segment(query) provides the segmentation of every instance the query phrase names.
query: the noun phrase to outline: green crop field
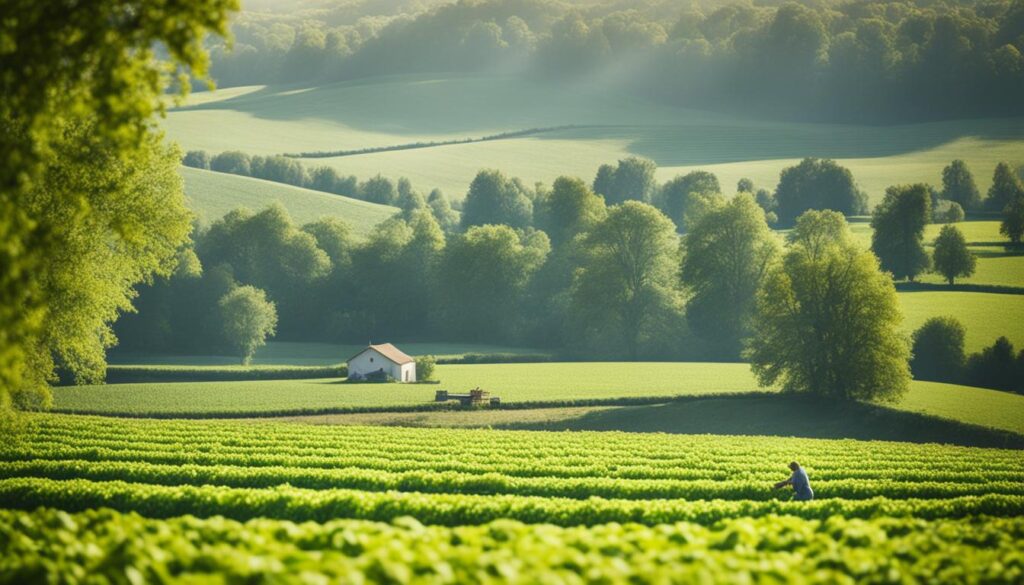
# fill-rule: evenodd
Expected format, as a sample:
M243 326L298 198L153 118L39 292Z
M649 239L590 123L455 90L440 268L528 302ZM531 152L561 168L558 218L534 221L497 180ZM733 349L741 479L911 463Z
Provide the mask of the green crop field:
M257 211L274 202L282 204L297 223L314 221L325 216L337 217L345 221L356 236L366 236L375 225L388 218L399 210L394 208L340 196L264 180L186 167L181 167L181 173L185 181L185 191L193 211L208 224L240 206Z
M892 126L860 126L769 122L657 105L635 98L594 91L559 89L505 77L467 77L445 78L393 77L307 88L251 88L223 98L197 93L192 105L170 112L165 123L169 135L188 149L199 148L214 152L236 149L256 154L343 150L405 144L418 141L461 139L530 128L575 125L581 127L506 140L305 161L312 165L325 164L365 179L379 173L395 178L406 175L422 191L438 186L455 199L461 197L480 168L499 168L528 182L549 181L564 173L591 179L599 165L634 154L657 161L661 181L700 167L716 173L727 190L741 177L750 177L760 186L775 187L780 170L806 156L831 157L850 167L861 186L877 201L886 187L896 183L939 182L942 167L957 157L969 163L983 191L988 187L995 164L1001 160L1024 162L1024 119L968 120Z
M197 580L214 571L238 581L297 582L321 573L342 582L363 578L376 582L534 581L558 576L575 583L583 575L624 582L728 581L736 574L773 582L796 573L821 583L896 574L903 580L1017 582L1023 574L1018 545L1024 534L1024 462L1017 451L899 443L752 437L391 428L172 421L132 421L88 417L37 415L27 417L25 439L0 445L0 541L3 574L18 582L36 582L51 574L123 577L126 565L135 581ZM770 490L792 458L804 463L817 495L813 502L790 501L788 492Z
M293 413L340 412L373 409L404 409L429 406L437 389L459 392L478 386L500 397L503 403L556 403L566 406L591 402L612 403L651 398L651 402L670 397L739 394L759 389L747 365L715 363L543 363L515 364L443 365L437 367L438 385L350 384L334 379L119 384L54 388L55 407L63 411L78 412L201 416L216 413ZM1024 396L970 387L914 381L910 393L894 408L1024 434Z
M259 366L321 366L339 364L366 347L362 345L304 342L279 342L271 341L256 351L252 364ZM453 358L471 354L495 354L534 355L545 353L535 349L484 344L439 342L413 342L400 344L403 351L412 356L430 355ZM126 365L207 366L238 365L238 358L231 356L190 356L159 354L115 354L110 357L110 364Z
M989 346L1000 336L1005 336L1019 348L1024 347L1024 295L966 292L949 292L916 291L897 293L904 316L904 329L909 333L918 328L929 318L936 316L954 316L962 322L966 329L965 349L969 353L979 351L984 347Z

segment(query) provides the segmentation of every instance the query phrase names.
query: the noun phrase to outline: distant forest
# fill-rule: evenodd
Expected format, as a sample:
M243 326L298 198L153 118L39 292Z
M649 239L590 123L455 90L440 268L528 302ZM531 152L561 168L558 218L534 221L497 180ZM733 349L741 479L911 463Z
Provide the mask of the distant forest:
M860 122L884 122L1021 114L1024 110L1024 0L899 1L707 2L684 3L668 0L550 2L546 0L462 0L456 3L392 0L336 2L294 1L277 3L253 2L234 20L232 49L219 42L211 46L213 75L220 87L286 83L315 84L397 74L506 74L559 83L577 83L619 88L667 103L728 110L782 118Z

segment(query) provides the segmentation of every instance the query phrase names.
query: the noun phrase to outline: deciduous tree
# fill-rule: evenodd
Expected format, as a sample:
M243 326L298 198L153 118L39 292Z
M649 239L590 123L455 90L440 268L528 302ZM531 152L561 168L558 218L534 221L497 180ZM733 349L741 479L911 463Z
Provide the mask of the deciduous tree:
M480 225L506 225L516 228L525 228L531 225L533 220L533 204L522 184L505 176L500 170L483 170L478 173L471 184L463 206L461 219L463 228Z
M985 205L990 211L1001 212L1019 196L1024 196L1024 187L1010 165L1005 162L999 162L993 173L993 182L989 189Z
M912 334L912 358L910 362L911 371L916 379L950 382L955 382L961 379L966 358L964 349L965 329L958 320L952 317L934 317L929 319Z
M804 241L821 242L821 237L802 238L791 243L780 265L770 273L758 294L752 324L753 335L745 352L755 375L763 386L778 384L786 391L810 393L838 399L879 400L894 399L902 395L909 386L909 344L899 329L901 316L894 286L888 275L881 271L874 255L850 243L848 234L838 243L816 247L805 247Z
M763 211L754 201L752 195L741 193L723 205L706 213L691 226L685 238L685 252L682 264L682 282L693 292L686 309L687 319L692 329L705 340L714 345L722 357L738 358L742 340L749 332L749 322L756 292L778 255L779 247L776 238L766 224Z
M267 338L274 334L277 323L277 316L274 303L268 300L264 292L252 286L245 285L237 287L228 293L220 300L219 304L225 339L240 358L243 365L249 363L257 350L265 344Z
M942 194L943 198L956 203L965 211L976 209L981 203L981 195L975 183L973 176L964 161L958 159L953 161L943 169L942 175L943 189Z
M807 158L795 166L786 168L782 171L776 193L778 219L785 225L791 225L796 218L804 212L811 209L831 209L847 215L867 213L867 195L857 187L849 170L828 159Z
M553 247L557 248L569 241L578 234L588 230L606 215L605 202L598 196L580 179L572 177L560 177L555 180L551 190L539 197L535 207L536 226L546 232L551 240Z
M156 60L154 47L163 46L172 63L203 78L208 61L202 44L208 33L226 34L228 11L238 8L235 0L155 2L99 0L90 2L11 0L3 4L0 33L0 149L0 253L0 415L5 410L11 390L38 383L39 375L29 357L30 348L37 346L49 313L60 311L45 284L51 254L60 250L62 231L84 227L92 208L86 199L94 185L68 185L53 201L78 207L76 215L51 217L47 205L34 208L27 203L28 196L39 196L39 186L48 170L62 164L57 144L67 140L66 130L87 124L89 132L79 151L95 149L129 160L147 146L152 129L150 117L164 107L160 97L166 87L168 63ZM113 242L124 236L146 238L144 230L126 220L93 233Z
M681 306L681 296L678 289L679 245L674 224L663 214L652 206L636 201L629 201L620 205L609 207L607 216L586 234L582 247L584 257L573 284L571 306L585 335L607 337L611 336L619 342L626 356L635 359L654 321L664 316L666 311L678 311Z
M923 244L923 235L930 213L930 199L927 185L918 184L889 187L882 202L875 209L871 220L872 232L872 250L879 258L882 269L891 272L895 279L906 279L913 281L916 276L928 268L929 260Z
M1024 194L1016 196L1003 210L1000 228L1000 233L1008 238L1013 246L1020 246L1024 235Z
M945 278L950 285L954 284L956 277L969 277L974 273L976 265L976 259L973 253L968 249L965 238L959 229L951 225L945 225L941 230L934 243L933 262L934 270Z

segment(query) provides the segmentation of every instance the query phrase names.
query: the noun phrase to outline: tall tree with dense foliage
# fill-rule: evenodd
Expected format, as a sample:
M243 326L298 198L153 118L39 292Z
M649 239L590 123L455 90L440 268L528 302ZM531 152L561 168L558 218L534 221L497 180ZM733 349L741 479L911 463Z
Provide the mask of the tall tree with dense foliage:
M530 226L533 220L533 203L529 197L527 189L517 180L508 178L500 170L480 170L471 184L462 208L462 224L463 228L479 225L506 225L516 228L524 228Z
M240 358L243 365L249 364L256 351L265 344L267 338L274 334L277 323L277 316L274 303L268 300L262 290L247 285L237 287L225 295L219 303L224 336L230 346Z
M516 331L523 295L532 277L543 264L550 250L550 243L545 233L537 231L519 232L506 225L473 226L463 234L451 238L440 261L438 282L440 290L442 326L453 338L494 341L509 341Z
M976 259L973 253L968 249L965 237L959 229L951 225L945 225L941 230L935 241L932 262L935 271L943 276L951 286L957 277L967 278L974 273L976 266Z
M636 157L630 157L618 161L616 166L602 165L599 169L593 185L594 192L603 196L608 205L619 204L630 200L634 200L651 203L657 188L657 183L655 177L656 165L652 160Z
M930 213L930 197L927 185L917 184L889 187L882 202L874 210L871 222L872 232L872 250L879 258L882 269L891 272L895 279L907 279L911 281L928 268L929 259L923 244L923 237Z
M826 244L819 231L832 229L833 225L816 216L816 225L804 230L804 236L790 244L780 265L770 273L758 294L752 324L753 335L744 354L760 384L766 386L778 384L786 391L810 393L837 399L882 400L898 398L909 386L909 344L899 328L902 319L894 285L888 275L881 271L874 254L860 249L845 232L839 242ZM816 242L824 245L808 247L803 242Z
M28 204L30 198L50 197L40 190L46 175L62 165L60 144L81 137L80 151L95 150L128 162L150 147L151 117L164 107L160 97L166 86L168 65L155 59L154 46L163 45L172 63L203 77L207 64L202 42L208 32L226 34L226 13L238 7L236 0L164 2L115 1L38 3L26 0L7 0L0 11L5 15L0 24L0 157L0 240L5 243L0 252L0 412L8 403L12 390L40 391L40 365L31 356L32 348L39 347L46 323L59 318L64 309L47 283L64 235L85 226L92 207L87 198L96 193L96 184L68 185L52 198L56 206ZM115 246L120 239L146 239L144 228L127 220L110 223L99 220L93 224L94 235L105 234ZM77 206L78 213L51 215L51 210ZM79 181L84 175L70 172L68 181ZM88 134L77 132L87 126Z
M446 232L454 231L459 225L459 214L454 211L448 198L441 190L434 188L427 197L427 203L434 216L442 230Z
M828 209L837 211L846 215L855 215L867 212L867 195L856 186L851 171L829 159L806 158L797 165L782 170L775 196L779 221L786 225L791 225L799 215L810 209Z
M989 211L1001 212L1009 205L1014 202L1017 197L1024 196L1024 187L1010 165L1005 162L999 162L993 173L993 181L984 204Z
M681 305L681 296L678 289L679 244L674 225L666 216L652 206L636 201L629 201L620 205L609 207L607 216L587 233L582 244L583 259L573 284L571 306L587 337L611 338L621 346L621 352L632 359L636 358L646 338L666 311L677 311Z
M1022 239L1024 239L1024 193L1015 197L1002 211L1002 218L1000 226L1000 232L1003 236L1007 237L1012 245L1016 247L1021 245Z
M965 211L976 209L982 202L980 193L976 185L972 174L964 161L958 159L953 161L943 169L942 176L943 189L942 198L957 203Z
M692 291L686 310L687 319L691 327L699 336L716 347L716 352L723 357L738 358L742 339L748 335L750 318L757 290L779 254L779 246L775 236L767 226L763 211L749 194L741 193L724 204L708 212L690 227L684 241L685 247L681 274L684 285Z
M588 230L606 215L605 202L598 196L580 179L572 177L560 177L554 181L552 189L538 198L535 208L535 226L548 234L553 247L557 248L569 241L578 234Z
M237 282L263 289L274 302L281 317L281 333L287 337L301 328L303 314L308 304L307 295L308 287L327 276L331 269L331 261L326 252L318 247L315 236L301 230L292 221L284 207L276 203L256 213L243 209L233 211L211 225L209 229L197 238L197 253L204 266L230 265Z
M954 317L934 317L929 319L912 334L912 357L910 363L911 370L915 379L949 382L955 382L961 379L966 359L964 345L966 332L964 326Z
M685 227L685 217L692 200L699 196L714 195L720 193L721 189L718 179L713 173L698 170L674 178L662 186L659 201L659 206L669 218L673 220L680 228Z

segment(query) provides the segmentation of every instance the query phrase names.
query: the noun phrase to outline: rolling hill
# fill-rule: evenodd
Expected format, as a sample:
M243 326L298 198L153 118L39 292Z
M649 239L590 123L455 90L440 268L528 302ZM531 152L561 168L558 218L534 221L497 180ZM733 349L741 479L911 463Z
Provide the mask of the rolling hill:
M371 203L350 198L264 180L186 167L181 167L181 173L185 181L185 190L193 210L204 223L212 222L234 209L241 207L258 210L274 202L281 203L297 223L304 223L313 221L323 216L338 217L345 221L357 237L365 236L374 226L397 212L397 208Z
M1024 119L969 120L889 126L864 126L773 122L655 104L635 97L617 95L593 86L549 86L503 77L391 77L310 87L256 87L228 90L225 97L196 93L189 104L171 111L165 123L169 135L188 149L199 148L215 153L233 148L256 154L346 150L430 141L462 139L524 129L573 125L577 127L504 140L308 160L307 165L327 165L364 179L379 174L391 177L407 176L421 191L440 186L450 197L461 198L478 169L499 168L528 182L549 181L564 173L591 179L599 165L632 155L649 157L658 163L660 181L699 167L716 173L727 191L742 177L752 178L758 186L774 187L780 170L806 156L831 157L850 167L861 186L877 201L888 185L921 181L938 183L942 167L954 158L963 158L972 169L983 192L988 187L995 164L1001 160L1020 161L1024 156Z

